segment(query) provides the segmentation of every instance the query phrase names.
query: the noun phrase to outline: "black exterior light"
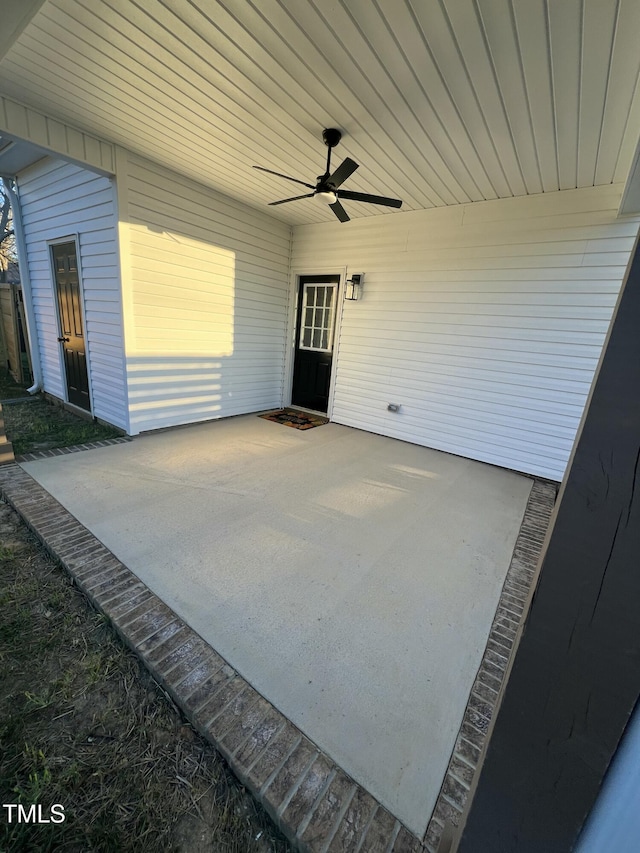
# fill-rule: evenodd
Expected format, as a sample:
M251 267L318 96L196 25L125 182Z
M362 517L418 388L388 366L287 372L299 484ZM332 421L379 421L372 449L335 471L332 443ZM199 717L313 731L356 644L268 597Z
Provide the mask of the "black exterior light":
M362 289L362 281L365 274L353 274L346 281L345 296L345 300L352 301L356 301L360 298Z

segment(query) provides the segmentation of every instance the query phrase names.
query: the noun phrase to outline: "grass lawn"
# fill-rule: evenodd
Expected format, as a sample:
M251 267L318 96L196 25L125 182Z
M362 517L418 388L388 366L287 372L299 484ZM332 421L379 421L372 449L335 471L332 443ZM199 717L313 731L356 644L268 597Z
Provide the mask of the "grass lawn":
M7 399L11 399L23 397L29 397L26 388L29 386L17 384L14 380L9 371L3 368L4 369L0 369L0 401Z
M16 384L7 369L0 369L0 402L4 419L6 435L12 443L15 455L21 455L31 452L71 446L123 435L118 429L81 418L59 406L49 403L40 395L32 397L26 392L26 385ZM7 403L3 401L25 397L24 402Z
M59 803L64 809L64 822L22 823L0 820L0 852L13 853L20 851L101 851L148 853L179 850L188 853L288 853L291 849L256 803L237 782L215 750L197 735L135 657L120 641L107 623L87 602L64 571L53 563L7 504L0 503L0 789L1 804L40 805L43 818L60 817Z
M13 444L14 454L21 455L29 452L70 446L118 436L123 434L114 427L106 426L91 421L87 421L60 407L49 403L40 397L22 402L3 404L2 410L4 418L6 435Z

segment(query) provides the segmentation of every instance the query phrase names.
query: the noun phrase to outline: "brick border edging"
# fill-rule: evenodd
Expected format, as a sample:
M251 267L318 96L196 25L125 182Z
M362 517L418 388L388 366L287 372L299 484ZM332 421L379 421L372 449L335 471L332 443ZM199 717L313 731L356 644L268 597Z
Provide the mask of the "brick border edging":
M424 840L424 850L428 853L437 853L445 828L458 828L479 766L491 720L497 706L517 636L523 621L540 554L556 498L557 488L555 484L535 479L533 484L519 531L483 656L463 717L462 723L436 804Z
M120 436L110 439L102 439L78 445L30 452L26 454L18 455L14 458L16 462L23 462L63 455L88 450L129 442L133 439L129 436Z
M363 788L348 777L334 762L261 695L57 501L15 462L0 467L0 492L55 559L62 564L96 608L105 614L121 638L139 657L191 723L222 754L237 777L248 788L300 853L337 853L347 849L365 853L419 853L424 845ZM44 455L60 455L46 450Z

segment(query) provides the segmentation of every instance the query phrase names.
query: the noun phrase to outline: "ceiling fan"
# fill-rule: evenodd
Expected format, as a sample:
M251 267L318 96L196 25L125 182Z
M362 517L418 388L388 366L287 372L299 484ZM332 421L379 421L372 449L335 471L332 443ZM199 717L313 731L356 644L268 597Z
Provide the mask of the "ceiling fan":
M314 191L302 195L273 202L269 205L278 205L301 199L314 197L320 201L328 204L338 219L342 222L348 222L350 218L341 203L341 199L363 202L400 208L402 204L401 200L375 195L339 189L342 185L359 166L351 159L347 157L333 173L330 172L331 151L340 141L342 135L340 130L333 128L323 130L322 137L325 144L328 148L327 164L325 174L318 176L316 185L314 185L260 166L254 166L253 168L278 176L305 186Z

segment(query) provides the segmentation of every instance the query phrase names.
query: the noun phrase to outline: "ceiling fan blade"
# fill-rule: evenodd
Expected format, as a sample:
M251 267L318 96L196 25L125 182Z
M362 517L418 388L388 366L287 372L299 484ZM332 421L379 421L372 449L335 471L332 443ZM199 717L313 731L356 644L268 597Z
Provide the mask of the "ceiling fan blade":
M303 185L311 189L315 189L315 186L313 185L297 179L274 171L263 167L254 165L253 168L275 175L280 177Z
M374 204L384 205L396 208L400 208L403 202L400 200L374 195L349 191L344 191L340 190L338 194L340 198L348 199L355 201L366 202Z
M342 206L338 200L329 206L333 211L337 218L342 222L346 222L350 220L350 218L345 210Z
M359 166L356 162L347 157L327 180L327 183L332 185L335 188L339 187Z
M313 197L316 193L308 193L310 194L305 194L295 197L289 198L282 200L269 203L270 206L277 205L297 200L305 198Z

